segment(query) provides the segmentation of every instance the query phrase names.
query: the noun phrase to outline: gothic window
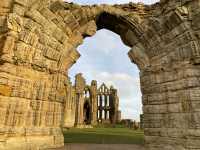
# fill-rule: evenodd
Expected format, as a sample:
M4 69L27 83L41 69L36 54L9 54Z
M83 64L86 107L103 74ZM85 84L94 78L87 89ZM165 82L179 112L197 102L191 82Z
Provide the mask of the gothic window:
M97 105L100 106L100 95L98 95L97 100Z
M105 95L102 95L102 106L105 106Z
M107 111L107 119L111 118L110 117L110 113L111 112Z
M107 106L110 106L110 102L109 95L107 95Z
M100 110L98 110L97 115L98 120L100 117Z
M102 119L105 119L105 110L102 110Z
M90 96L90 94L88 90L86 93L86 98L89 98Z

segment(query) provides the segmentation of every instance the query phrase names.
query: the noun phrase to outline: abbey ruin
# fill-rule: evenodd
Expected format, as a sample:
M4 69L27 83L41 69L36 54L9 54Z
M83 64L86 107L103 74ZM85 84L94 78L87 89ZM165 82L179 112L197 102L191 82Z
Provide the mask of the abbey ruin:
M81 6L65 2L61 0L1 0L0 5L0 99L0 150L34 150L60 147L64 145L63 135L61 130L64 111L64 104L69 94L69 85L67 72L80 56L76 48L82 43L85 37L94 35L96 31L104 28L112 31L120 35L124 43L132 49L128 54L132 62L136 64L140 70L140 76L144 116L145 148L149 150L200 150L200 79L200 0L162 0L158 3L151 5L136 4L132 3L123 5L116 5L112 6L108 5Z
M120 121L121 116L118 114L121 114L119 110L118 111L119 103L119 98L117 94L117 91L112 85L109 89L104 83L99 87L98 88L97 81L93 80L91 83L91 85L87 85L85 80L82 75L83 74L77 74L76 77L75 84L73 87L70 82L67 88L67 99L65 100L64 107L64 113L63 124L62 126L66 128L74 127L74 126L79 128L90 127L94 126L98 124L115 124Z

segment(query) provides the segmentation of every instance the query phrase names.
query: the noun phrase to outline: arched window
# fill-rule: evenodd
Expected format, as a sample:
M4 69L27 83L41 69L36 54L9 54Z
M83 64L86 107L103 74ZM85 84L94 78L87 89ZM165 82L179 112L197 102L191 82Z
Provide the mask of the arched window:
M105 106L105 95L102 95L102 106Z
M89 98L90 96L90 92L88 90L86 93L86 97Z
M100 110L98 110L97 115L97 119L101 118L100 117Z
M98 95L97 98L97 106L100 106L100 95Z
M110 119L110 113L111 112L107 111L107 119Z
M102 119L105 119L105 110L102 110Z
M110 98L108 94L107 97L107 106L110 106Z

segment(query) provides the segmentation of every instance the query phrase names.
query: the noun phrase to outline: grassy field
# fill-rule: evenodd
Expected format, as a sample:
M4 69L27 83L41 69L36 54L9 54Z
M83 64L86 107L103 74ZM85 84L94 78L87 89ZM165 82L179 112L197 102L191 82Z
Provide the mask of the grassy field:
M73 129L65 130L64 131L64 135L65 143L84 143L103 144L143 144L144 142L144 135L143 131L136 131L126 128L99 128L85 129L81 129L71 128Z

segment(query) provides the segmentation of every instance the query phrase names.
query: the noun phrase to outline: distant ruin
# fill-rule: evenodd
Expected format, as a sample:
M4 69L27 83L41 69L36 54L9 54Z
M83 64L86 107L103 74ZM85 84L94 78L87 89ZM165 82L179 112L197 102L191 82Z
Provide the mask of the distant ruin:
M98 88L97 81L93 80L91 83L91 85L87 85L85 80L82 76L82 74L77 74L76 76L75 85L68 84L68 92L67 90L68 96L65 104L64 115L64 119L63 127L67 127L68 128L73 127L77 127L81 128L93 126L100 124L115 124L121 120L121 111L118 110L119 104L119 100L117 92L117 91L112 85L109 89L104 83L99 87Z

